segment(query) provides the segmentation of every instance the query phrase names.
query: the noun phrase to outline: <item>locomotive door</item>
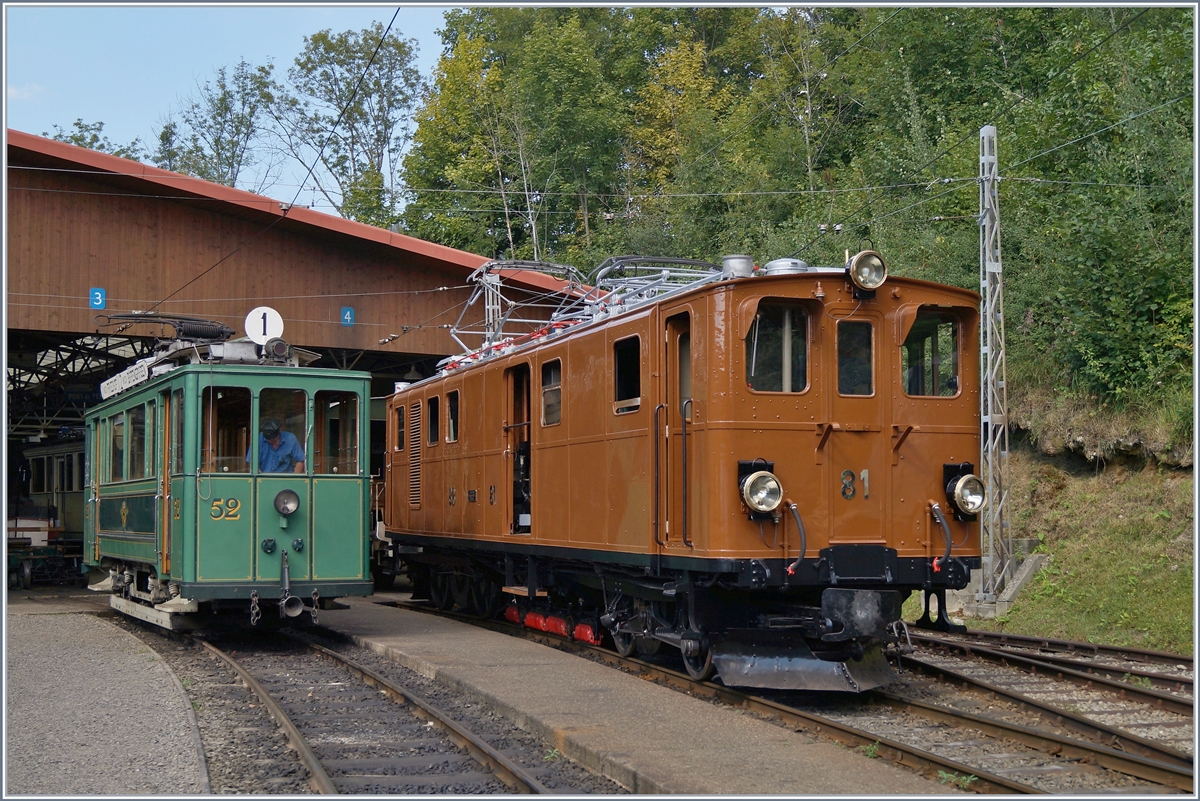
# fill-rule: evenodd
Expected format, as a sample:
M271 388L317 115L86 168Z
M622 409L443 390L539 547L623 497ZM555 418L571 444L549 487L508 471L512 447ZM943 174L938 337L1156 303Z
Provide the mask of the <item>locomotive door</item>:
M526 363L517 365L506 371L507 405L504 426L504 437L506 465L505 496L506 519L509 523L508 530L511 534L531 534L531 467L530 366Z
M663 376L665 384L661 397L665 398L665 405L656 409L656 419L661 426L661 442L666 457L662 461L662 491L665 499L662 507L660 531L662 542L692 546L688 515L690 483L694 483L694 435L690 429L693 421L692 368L690 333L690 314L685 312L667 318Z
M883 378L880 349L882 321L878 316L859 313L852 318L838 319L835 328L835 352L831 398L831 419L838 425L829 438L830 459L827 477L831 511L830 540L832 545L842 538L860 542L876 538L881 542L887 540L882 518L889 462L884 446L886 439L880 436L887 391L881 383Z

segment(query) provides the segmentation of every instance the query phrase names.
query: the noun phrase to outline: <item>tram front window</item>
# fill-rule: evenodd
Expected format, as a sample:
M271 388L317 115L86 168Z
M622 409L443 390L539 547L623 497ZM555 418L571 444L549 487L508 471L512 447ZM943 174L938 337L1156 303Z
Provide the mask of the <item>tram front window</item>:
M262 389L259 398L259 415L257 444L259 473L305 473L305 451L307 439L307 395L302 389ZM250 460L250 454L247 450L246 459Z
M314 449L314 472L328 474L355 475L359 473L358 453L359 433L358 398L354 392L325 391L316 392L315 403L317 422Z
M207 387L203 389L202 416L201 471L208 473L247 473L250 469L244 458L250 442L251 395L249 389L241 387Z

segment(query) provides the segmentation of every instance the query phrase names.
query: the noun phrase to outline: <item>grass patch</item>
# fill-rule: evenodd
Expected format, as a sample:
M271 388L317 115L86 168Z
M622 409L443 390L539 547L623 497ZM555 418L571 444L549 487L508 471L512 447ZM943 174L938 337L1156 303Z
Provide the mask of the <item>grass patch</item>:
M1038 538L1038 550L1050 558L1023 588L1006 616L992 620L968 620L969 627L1192 654L1194 638L1193 499L1193 473L1152 467L1134 471L1118 465L1097 473L1090 468L1074 472L1063 462L1056 463L1024 449L1011 451L1009 518L1015 538Z

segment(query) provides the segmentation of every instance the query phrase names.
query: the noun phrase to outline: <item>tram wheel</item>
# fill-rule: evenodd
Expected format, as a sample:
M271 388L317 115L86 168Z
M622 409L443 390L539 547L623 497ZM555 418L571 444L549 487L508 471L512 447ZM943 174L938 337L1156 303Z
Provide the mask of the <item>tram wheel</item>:
M706 681L714 675L715 671L712 660L712 648L705 643L701 648L700 652L692 656L682 655L685 670L691 679L695 681Z
M451 592L449 573L434 571L430 577L430 599L436 608L443 611L449 611L453 606L454 601Z

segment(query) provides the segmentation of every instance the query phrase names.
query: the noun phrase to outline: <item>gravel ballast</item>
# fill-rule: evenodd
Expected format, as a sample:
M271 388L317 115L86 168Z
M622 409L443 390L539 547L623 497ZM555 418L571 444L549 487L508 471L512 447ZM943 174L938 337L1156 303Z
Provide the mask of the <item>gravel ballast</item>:
M118 627L87 614L8 614L7 619L7 705L5 794L189 795L203 792L201 771L187 702L165 665L149 647Z

